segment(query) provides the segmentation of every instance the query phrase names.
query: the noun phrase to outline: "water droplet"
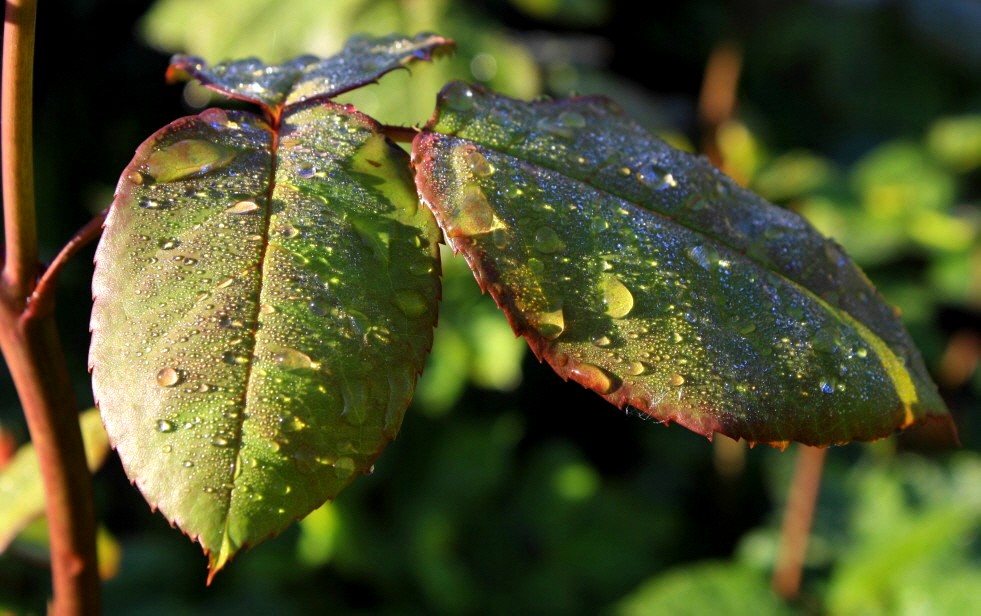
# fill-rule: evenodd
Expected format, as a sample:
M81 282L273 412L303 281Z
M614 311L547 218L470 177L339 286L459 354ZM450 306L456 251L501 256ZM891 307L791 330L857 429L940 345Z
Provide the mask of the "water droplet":
M593 217L590 221L590 227L591 231L598 233L607 230L609 227L609 223L605 219L598 217Z
M829 394L834 393L835 389L835 382L831 379L821 379L819 383L819 387L822 393Z
M646 371L646 366L642 362L638 361L631 361L628 365L626 369L626 374L633 376L638 376L642 374Z
M166 387L173 387L180 383L183 379L181 372L171 367L165 367L158 372L156 376L156 381L158 385Z
M313 178L316 174L316 169L310 166L303 166L298 168L296 172L296 176L301 179L308 179Z
M419 276L430 274L433 270L433 265L432 261L428 259L412 261L408 266L408 270L411 274Z
M298 350L290 348L283 348L273 355L273 360L283 368L287 370L320 369L320 363L313 361L310 356Z
M540 259L534 258L530 258L527 263L529 270L535 274L542 274L544 271L544 263Z
M190 468L194 466L194 465L193 461L189 460L185 460L182 465L186 468Z
M855 355L859 357L859 358L863 358L867 357L868 352L866 348L862 347L859 347L854 350Z
M506 248L508 244L509 240L507 232L504 228L497 228L492 232L492 236L493 242L496 247L500 249Z
M444 102L448 108L455 111L464 112L473 109L475 103L473 90L468 86L462 85L458 85L448 89L445 95Z
M300 235L300 230L294 226L288 223L280 225L276 228L276 233L282 237L287 239L291 239L296 237Z
M495 168L487 159L484 155L472 146L466 146L462 154L462 156L474 175L480 177L487 177L491 175L495 172Z
M611 339L607 335L604 335L593 338L592 343L596 346L602 348L609 347L612 343Z
M351 476L354 472L356 464L352 458L344 456L337 459L334 463L335 472L339 478L346 478Z
M180 241L176 238L166 238L159 240L158 245L160 249L165 250L171 250L175 248L180 245Z
M467 185L463 189L460 199L460 206L452 222L451 235L456 236L469 236L487 233L502 225L497 221L492 208L482 189L476 185Z
M829 329L819 329L811 340L812 347L817 351L828 354L834 353L838 347L838 341L835 334Z
M537 229L534 235L533 242L534 248L540 252L548 254L562 252L565 248L565 244L553 228L545 226Z
M634 298L630 291L616 275L605 273L600 275L599 282L599 286L605 314L613 318L624 318L630 313L634 305Z
M261 208L255 201L247 200L243 200L237 202L225 210L226 213L233 214L245 214L257 211Z
M272 314L276 312L276 308L274 306L267 304L260 304L259 309L260 314L267 315Z
M565 328L564 312L561 306L554 310L529 314L529 319L533 327L545 338L549 340L555 340L564 332Z
M680 374L676 373L672 373L668 379L668 383L670 386L677 387L683 385L685 382L685 378Z
M126 176L128 180L132 183L136 185L140 185L144 183L144 178L142 174L137 171L133 171Z
M539 128L563 138L570 139L574 137L576 129L582 128L586 126L586 120L580 113L573 111L564 111L556 117L544 117L539 120L538 124Z
M229 439L223 436L216 436L211 440L211 444L217 447L228 447L231 443Z
M421 293L413 289L400 289L395 292L395 301L397 306L407 317L414 318L419 316L427 312L429 307L427 302Z
M739 332L744 335L747 335L753 332L758 328L754 323L750 323L740 327Z
M584 386L601 394L609 394L619 388L620 384L619 380L614 376L602 368L593 364L587 363L582 363L573 367L570 372L571 377Z
M209 141L194 139L186 139L174 143L151 154L147 160L147 169L157 182L171 182L185 178L203 175L221 168L230 163L237 153L234 149Z
M690 247L687 251L687 255L690 260L706 270L711 271L717 267L719 259L719 255L718 250L711 246L701 245L697 245Z
M222 361L227 364L232 365L243 365L248 362L248 358L237 353L233 351L228 351L222 354Z
M158 420L156 423L156 428L158 432L164 433L168 433L173 431L177 428L175 424L167 420Z
M161 448L162 453L163 452L168 454L172 452L174 447L170 445L166 445Z

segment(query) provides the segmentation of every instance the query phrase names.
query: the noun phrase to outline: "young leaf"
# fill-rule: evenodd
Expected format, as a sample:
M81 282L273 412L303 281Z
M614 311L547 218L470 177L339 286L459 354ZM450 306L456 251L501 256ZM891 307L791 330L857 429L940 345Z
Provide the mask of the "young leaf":
M903 326L861 272L834 241L824 238L799 216L769 204L716 171L705 161L672 149L623 116L607 99L594 98L528 103L496 95L477 87L456 83L442 92L435 117L413 143L418 192L433 210L452 247L466 256L479 283L504 309L516 333L525 336L534 352L566 379L571 378L620 407L631 405L663 421L675 421L710 438L714 432L779 445L791 440L818 445L881 437L932 414L946 417L946 410Z
M123 174L96 257L90 362L95 393L110 437L130 477L151 504L203 546L210 558L212 576L239 548L259 542L336 495L359 473L367 472L385 444L395 436L432 340L439 292L438 229L431 214L418 204L405 153L383 137L376 122L348 107L318 100L386 72L362 73L364 63L346 64L350 51L317 65L304 63L306 74L337 74L320 92L305 88L301 103L291 104L301 77L265 82L265 75L282 73L282 67L254 71L255 83L238 73L233 88L288 102L259 115L213 109L172 123L144 142ZM389 65L420 56L419 46L409 45Z

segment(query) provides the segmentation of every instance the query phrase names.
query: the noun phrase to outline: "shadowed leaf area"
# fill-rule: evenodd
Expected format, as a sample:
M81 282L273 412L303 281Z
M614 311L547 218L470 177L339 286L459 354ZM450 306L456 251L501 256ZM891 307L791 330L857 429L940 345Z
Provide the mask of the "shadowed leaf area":
M455 82L439 98L437 115L416 139L412 152L420 195L433 210L453 249L466 255L478 281L504 309L516 333L525 336L534 352L566 379L571 378L620 407L631 405L663 421L674 421L709 437L716 433L780 446L791 440L817 445L880 438L933 414L947 420L947 413L915 347L894 313L837 243L820 235L798 215L768 203L715 170L708 162L671 148L628 119L606 98L584 98L528 103L496 95L478 87Z
M95 393L111 440L129 476L155 508L201 544L210 557L212 576L236 551L278 532L335 495L370 466L385 444L396 435L431 343L439 292L438 229L431 214L417 203L406 154L383 137L376 122L352 109L320 99L391 70L370 71L362 64L346 65L349 51L322 63L343 77L323 82L324 92L293 88L302 78L265 81L283 67L236 74L234 88L223 81L209 84L219 89L263 93L257 100L287 100L286 106L266 109L266 116L213 109L172 123L146 141L123 173L96 257L90 360ZM383 39L389 65L428 55L433 45ZM327 71L304 60L307 72ZM354 44L360 55L367 41Z

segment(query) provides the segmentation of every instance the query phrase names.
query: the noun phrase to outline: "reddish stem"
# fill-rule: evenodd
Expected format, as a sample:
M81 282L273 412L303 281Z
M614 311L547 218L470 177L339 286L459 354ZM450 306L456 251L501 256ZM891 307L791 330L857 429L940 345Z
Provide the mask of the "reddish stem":
M772 579L772 586L779 596L788 601L796 599L799 594L807 545L817 501L824 462L827 449L800 445L781 531L781 545Z
M99 583L95 547L95 520L91 486L78 420L78 412L53 317L53 300L45 310L28 309L28 301L35 287L38 270L36 219L34 199L32 136L32 79L36 0L7 0L3 40L3 69L0 99L0 147L2 151L2 167L5 240L5 258L0 287L0 345L22 404L40 466L45 493L50 542L53 597L49 611L56 616L99 613Z

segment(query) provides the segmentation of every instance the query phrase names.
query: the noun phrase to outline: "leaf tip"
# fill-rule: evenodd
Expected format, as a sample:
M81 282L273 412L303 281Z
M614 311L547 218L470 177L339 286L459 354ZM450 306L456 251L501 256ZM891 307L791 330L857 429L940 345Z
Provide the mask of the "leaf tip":
M217 553L211 552L208 553L209 561L209 570L206 585L210 586L216 574L225 567L228 562L234 555L237 550L228 537L227 531L223 536L222 541Z

